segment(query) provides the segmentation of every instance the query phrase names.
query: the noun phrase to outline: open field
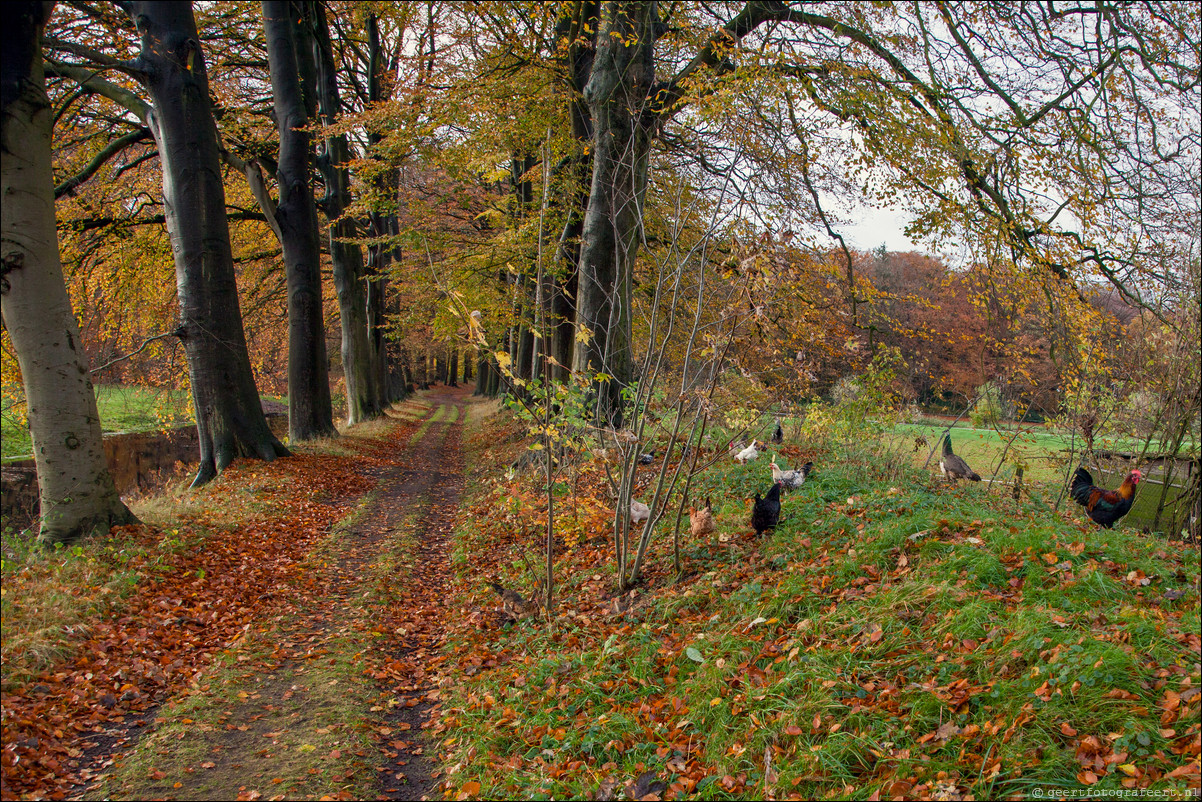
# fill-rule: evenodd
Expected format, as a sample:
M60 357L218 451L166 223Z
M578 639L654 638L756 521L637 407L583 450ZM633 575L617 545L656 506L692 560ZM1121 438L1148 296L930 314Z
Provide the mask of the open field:
M99 385L95 390L102 427L104 433L145 431L170 428L194 421L191 397L186 390L173 391L137 386ZM16 409L6 391L2 404L2 421L3 459L27 458L31 453L32 448L23 402Z
M747 497L769 484L768 457L741 466L724 455L694 480L693 497L713 496L717 532L700 538L681 533L682 576L673 575L670 521L654 535L644 578L629 594L615 594L603 465L587 458L573 469L572 492L557 503L554 610L549 617L506 623L488 579L532 595L524 560L541 549L546 506L536 477L497 478L527 443L507 416L471 414L461 449L467 489L463 509L433 498L419 507L439 514L446 551L424 552L408 515L372 524L371 509L403 509L374 499L408 474L442 489L455 471L411 470L419 439L461 420L454 409L409 403L337 440L271 463L239 462L208 487L142 502L136 510L148 524L58 551L21 551L4 559L4 685L21 727L38 727L45 704L79 726L136 711L155 711L146 735L119 745L123 755L113 766L31 771L37 759L69 765L71 742L47 729L16 739L22 759L11 775L70 791L72 782L107 774L96 797L159 798L204 785L229 794L374 798L397 786L411 792L426 769L441 771L430 798L901 798L1000 798L1061 790L1096 796L1137 788L1179 796L1198 783L1199 671L1198 550L1131 529L1099 530L1070 506L1057 513L1039 487L1019 502L975 484L955 486L854 444L783 445L772 450L792 464L812 458L817 468L803 487L786 495L777 530L759 539L749 531ZM419 696L439 702L428 721L390 708L412 665L423 674ZM439 647L393 656L395 641L435 626ZM132 666L167 665L117 698L104 696ZM428 585L437 563L439 607L432 611L399 595ZM637 497L647 501L653 466L639 469ZM42 693L68 683L77 693Z
M141 431L177 426L194 420L188 391L169 391L143 387L111 385L98 385L95 390L99 414L104 432ZM31 454L31 444L24 405L15 410L6 393L3 403L2 421L3 457L7 459L26 457Z
M1083 444L1078 438L1075 458L1070 462L1072 444L1069 437L1036 425L1024 426L1016 434L963 426L954 427L951 433L954 452L963 458L987 481L992 479L1011 485L1014 479L1016 462L1024 465L1024 482L1043 485L1047 492L1058 492L1082 461L1080 453ZM1144 476L1131 511L1126 518L1129 525L1139 528L1152 527L1163 484L1163 471L1158 465L1143 468ZM914 424L899 424L895 429L903 446L922 435L928 444L914 453L914 464L921 467L932 448L937 449L928 466L937 470L940 453L938 446L946 425ZM1123 480L1126 472L1087 464L1097 484L1116 488ZM1112 438L1098 438L1098 450L1139 451L1143 443ZM1177 497L1184 479L1179 473L1168 493L1170 503Z

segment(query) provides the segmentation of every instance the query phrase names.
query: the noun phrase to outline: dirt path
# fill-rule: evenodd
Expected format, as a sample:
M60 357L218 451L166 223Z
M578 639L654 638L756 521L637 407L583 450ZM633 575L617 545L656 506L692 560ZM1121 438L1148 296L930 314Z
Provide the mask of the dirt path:
M419 399L429 410L419 427L401 426L390 437L388 448L396 451L377 472L378 486L339 528L329 547L310 554L304 590L285 600L288 613L257 628L232 650L235 672L206 684L160 711L157 730L142 738L128 760L134 781L100 789L105 793L135 797L195 799L352 798L349 788L375 787L378 799L439 799L434 743L426 734L438 697L436 682L451 580L450 539L464 482L460 440L468 389L441 388ZM372 725L371 739L362 731L365 718Z
M373 532L408 532L413 543L408 575L395 577L401 593L390 614L394 639L385 646L397 675L397 704L386 720L399 733L418 733L429 724L437 697L431 662L444 640L450 575L450 532L454 528L463 486L463 467L460 443L464 411L463 392L448 391L428 399L455 411L454 423L435 422L411 453L409 463L383 479L383 488L366 519L355 527L356 537L366 544L374 543ZM396 767L383 774L382 797L406 800L437 797L433 764L425 737L391 740L395 756L388 754ZM416 520L406 520L411 510L421 510Z

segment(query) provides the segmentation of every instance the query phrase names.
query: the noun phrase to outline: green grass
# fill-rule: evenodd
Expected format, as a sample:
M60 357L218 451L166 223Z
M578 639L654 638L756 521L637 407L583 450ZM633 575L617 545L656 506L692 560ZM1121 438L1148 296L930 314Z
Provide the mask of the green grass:
M987 478L995 473L1008 478L1014 476L1013 462L1017 459L1026 464L1025 478L1031 481L1053 482L1063 479L1064 461L1071 441L1068 437L1034 424L1022 424L1023 431L1015 437L1007 455L1007 466L998 464L1012 435L989 429L979 429L968 426L955 426L950 433L954 452L967 461L978 473ZM921 466L933 448L937 449L945 426L900 423L894 429L897 435L897 445L912 451L915 438L924 437L928 444L913 452L915 463ZM941 450L937 450L930 463L937 468ZM1078 449L1083 445L1078 441Z
M250 633L243 643L222 653L203 675L195 693L178 697L161 710L154 729L104 777L98 791L104 798L159 799L182 795L192 798L235 799L246 786L270 789L283 798L312 798L342 788L371 789L376 774L361 762L341 755L363 754L373 746L363 724L361 711L370 703L370 689L364 684L357 656L363 645L352 637L332 638L324 643L324 655L306 662L303 671L285 668L274 672L263 669L280 665L272 653L277 632Z
M172 554L199 545L174 538L171 531L159 544L146 544L122 536L51 549L40 546L33 539L6 532L0 570L3 581L0 604L4 625L0 685L7 691L30 680L74 651L79 640L87 637L90 622L121 607L124 599L137 590L147 564L170 560Z
M94 388L103 432L141 431L167 428L194 421L191 398L188 392L183 390L173 391L142 387L126 387L114 385L100 385ZM14 404L7 387L3 397L1 414L3 446L2 454L5 459L25 458L31 454L32 448L23 401Z
M1013 423L1011 432L975 427L967 420L958 420L951 428L950 434L954 451L988 482L999 482L1009 487L1014 483L1017 465L1023 465L1025 487L1056 495L1066 485L1073 470L1082 462L1083 441L1039 423ZM941 439L950 421L921 416L911 423L896 423L879 443L887 450L906 457L911 466L937 472L941 451ZM1163 484L1161 467L1152 465L1144 467L1144 478L1124 526L1152 530ZM1097 450L1140 451L1144 443L1135 439L1103 436L1096 443ZM1161 532L1171 524L1172 503L1184 489L1182 473L1178 471L1161 519L1154 529ZM1108 471L1106 467L1090 466L1096 483L1114 489L1124 480L1125 472ZM765 415L760 422L765 431L771 428L773 418Z
M103 433L108 433L162 430L191 423L195 420L190 393L186 390L168 390L138 386L100 385L94 388ZM6 387L1 402L0 423L2 438L2 456L4 460L28 458L33 453L22 392L18 388ZM263 399L287 404L287 398L263 395Z
M953 428L951 434L954 451L968 462L983 478L1010 483L1014 480L1016 460L1025 465L1023 482L1041 484L1048 488L1061 488L1082 458L1079 453L1072 465L1067 462L1071 442L1067 436L1033 425L1023 425L1023 431L1014 438L1007 453L1006 447L1012 435L969 426ZM1140 486L1134 503L1124 522L1131 528L1152 527L1163 484L1158 468L1145 469L1145 479ZM894 429L898 437L894 444L903 452L911 452L913 439L921 435L926 438L928 444L912 454L913 465L921 466L932 448L938 447L944 428L917 424L898 424ZM1097 484L1115 489L1124 479L1126 473L1095 469L1091 471ZM1138 449L1142 444L1110 439L1098 444L1099 449ZM1175 484L1169 491L1167 509L1184 488ZM937 467L941 451L936 451L929 464ZM1078 439L1076 446L1079 452L1084 444ZM1000 463L1005 451L1006 464ZM1160 525L1169 522L1166 516ZM1183 481L1179 473L1176 482Z
M154 799L177 797L223 799L245 797L246 787L270 789L271 797L316 799L335 792L342 798L361 798L375 790L377 772L361 757L377 749L370 735L375 718L368 713L378 690L364 679L364 653L373 634L362 620L382 604L374 588L385 585L380 578L394 575L395 553L411 548L397 532L389 537L393 547L373 563L363 566L365 594L329 611L327 598L300 596L290 613L260 623L219 653L194 684L193 692L177 695L159 713L153 728L105 774L96 794L105 798ZM378 489L366 495L297 566L303 574L321 572L348 553L351 529L362 523L378 494ZM328 614L332 621L322 624L321 615Z
M471 655L485 655L484 670L461 675L446 704L456 788L478 780L481 798L576 798L592 796L608 777L622 787L647 770L670 785L670 794L710 798L852 798L968 794L980 799L1029 794L1036 788L1083 789L1076 750L1091 735L1115 756L1095 788L1122 790L1120 763L1139 772L1150 788L1184 793L1188 778L1146 780L1187 762L1180 747L1196 736L1200 705L1196 700L1173 721L1162 720L1166 693L1202 685L1196 646L1199 635L1198 551L1126 530L1108 531L1070 521L1050 509L1040 495L1021 503L981 492L979 484L949 488L912 468L896 472L849 455L830 454L803 488L785 497L783 521L773 535L755 542L748 534L746 495L767 485L766 459L744 466L722 461L695 482L697 495L713 494L718 527L730 543L685 541L686 581L664 579L640 589L644 601L622 616L603 612L611 566L593 557L557 567L561 604L552 627L530 620L494 631L462 630L452 644L460 665L477 665ZM463 522L457 535L475 557L460 570L479 570L483 548L508 525L476 516ZM650 564L668 562L661 536Z

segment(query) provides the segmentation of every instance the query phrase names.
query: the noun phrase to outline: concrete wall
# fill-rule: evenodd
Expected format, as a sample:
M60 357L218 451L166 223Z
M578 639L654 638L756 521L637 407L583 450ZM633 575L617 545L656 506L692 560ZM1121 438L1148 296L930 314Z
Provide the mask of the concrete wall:
M198 435L194 424L162 432L113 433L104 436L104 446L109 468L119 493L123 496L158 489L166 477L175 473L180 466L196 465L199 452ZM8 527L25 529L36 521L39 497L34 459L7 462L0 471L0 510ZM276 437L287 436L288 414L268 413L267 420Z

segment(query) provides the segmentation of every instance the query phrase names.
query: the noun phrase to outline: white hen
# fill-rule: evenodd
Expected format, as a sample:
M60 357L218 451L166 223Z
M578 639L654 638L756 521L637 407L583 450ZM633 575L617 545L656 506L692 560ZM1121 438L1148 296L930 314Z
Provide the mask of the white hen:
M734 455L734 459L740 463L744 463L757 459L760 453L757 449L757 441L753 440L750 445L745 448Z

